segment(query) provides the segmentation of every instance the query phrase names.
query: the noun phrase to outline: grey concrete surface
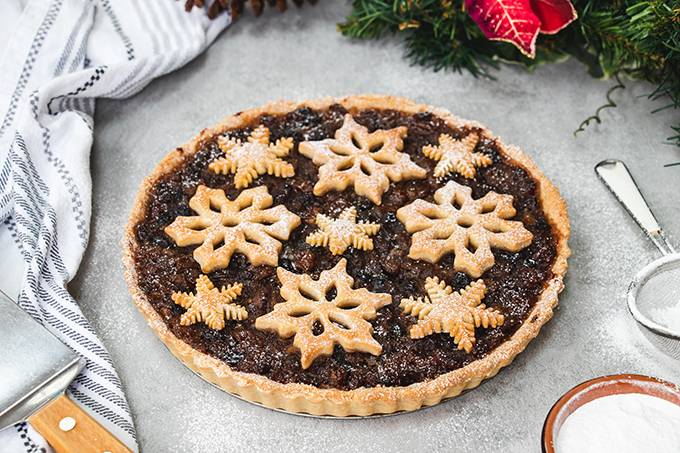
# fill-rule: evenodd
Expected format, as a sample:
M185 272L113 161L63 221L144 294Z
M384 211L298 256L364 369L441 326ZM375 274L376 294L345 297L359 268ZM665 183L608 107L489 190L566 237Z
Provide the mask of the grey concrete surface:
M70 287L111 353L123 381L136 422L141 448L146 452L283 451L416 451L532 452L540 450L540 434L545 415L556 399L575 384L596 376L620 372L636 372L680 382L680 363L663 354L648 341L627 313L624 300L626 285L639 267L655 257L655 250L593 174L593 165L604 158L617 157L626 160L666 229L680 239L680 167L663 168L664 163L680 160L678 149L662 144L679 115L669 110L650 116L650 109L660 106L643 98L651 86L636 83L614 96L621 107L603 113L604 122L574 139L572 130L602 103L609 83L590 79L576 62L545 66L531 75L518 68L503 68L496 82L413 67L402 59L402 49L396 42L351 42L335 32L335 25L348 10L348 3L325 1L314 7L290 11L282 16L272 12L255 21L249 16L227 30L205 54L180 70L157 81L128 101L98 103L92 166L94 188L91 242L78 275ZM243 402L207 384L174 359L146 325L131 302L123 279L119 242L138 185L168 150L230 113L281 98L299 99L369 92L394 94L445 107L459 115L484 123L507 142L522 146L560 189L570 206L573 257L557 315L510 367L474 391L428 410L386 418L346 421L312 419L274 412Z

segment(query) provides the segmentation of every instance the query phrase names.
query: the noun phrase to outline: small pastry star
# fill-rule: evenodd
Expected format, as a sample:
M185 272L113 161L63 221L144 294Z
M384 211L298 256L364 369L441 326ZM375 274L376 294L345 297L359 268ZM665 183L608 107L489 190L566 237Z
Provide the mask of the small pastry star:
M477 152L473 152L479 140L479 136L475 133L472 133L460 140L453 139L449 134L443 134L439 136L439 146L433 146L430 145L423 147L422 151L425 156L431 159L439 161L434 170L434 177L443 177L453 172L458 173L467 178L474 178L476 174L476 167L486 167L492 163L492 159L488 155Z
M448 333L453 338L459 349L471 353L475 342L475 328L483 327L488 328L503 325L505 318L497 309L487 307L481 303L486 294L487 290L484 280L477 280L462 290L454 292L452 288L436 277L427 277L425 287L428 297L416 299L412 297L402 299L400 306L404 313L419 318L417 323L410 328L410 338L419 339L435 333Z
M200 275L196 282L196 295L192 292L188 293L176 292L172 294L172 301L188 310L181 316L180 325L187 326L202 321L211 329L220 330L224 328L225 320L243 320L249 316L245 307L232 303L242 292L243 285L238 283L217 289L206 275Z
M281 159L288 155L293 146L293 138L280 138L274 144L270 142L270 130L262 125L253 130L246 142L229 138L221 137L218 142L219 146L226 155L209 164L210 171L221 174L235 173L234 182L237 189L248 187L255 178L264 173L278 177L286 178L294 175L294 167L288 162Z
M316 220L319 230L311 234L306 238L306 242L313 246L317 246L328 247L333 255L343 254L350 244L353 248L363 250L373 250L373 240L369 237L376 234L380 228L379 224L362 222L357 223L357 212L354 206L344 209L337 219L332 218L323 214L317 214Z

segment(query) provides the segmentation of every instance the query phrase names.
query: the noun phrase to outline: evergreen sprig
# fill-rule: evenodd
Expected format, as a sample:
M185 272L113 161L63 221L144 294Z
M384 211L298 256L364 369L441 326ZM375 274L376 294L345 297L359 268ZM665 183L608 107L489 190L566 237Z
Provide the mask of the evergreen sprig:
M430 66L435 70L447 69L471 72L474 76L493 77L493 71L502 61L520 63L529 68L568 57L576 58L587 66L589 73L595 77L626 76L651 82L655 88L649 95L650 99L664 99L669 101L664 108L680 108L680 0L651 1L629 0L573 0L579 16L578 20L556 35L540 35L537 42L536 58L532 60L524 56L511 44L486 39L478 27L466 13L463 0L354 0L352 13L339 28L346 35L357 38L375 39L391 33L404 35L407 47L407 57L414 63ZM680 147L680 123L673 128L676 134L668 139Z

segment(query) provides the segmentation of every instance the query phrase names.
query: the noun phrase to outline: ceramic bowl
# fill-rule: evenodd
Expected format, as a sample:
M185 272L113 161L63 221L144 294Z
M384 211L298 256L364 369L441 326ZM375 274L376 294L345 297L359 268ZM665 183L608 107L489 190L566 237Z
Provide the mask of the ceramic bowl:
M617 374L593 379L580 384L565 393L553 406L547 416L543 427L542 438L542 453L555 453L554 445L559 431L566 419L577 409L587 403L601 397L617 394L639 393L661 398L680 406L680 388L674 384L655 378L641 375L629 374Z

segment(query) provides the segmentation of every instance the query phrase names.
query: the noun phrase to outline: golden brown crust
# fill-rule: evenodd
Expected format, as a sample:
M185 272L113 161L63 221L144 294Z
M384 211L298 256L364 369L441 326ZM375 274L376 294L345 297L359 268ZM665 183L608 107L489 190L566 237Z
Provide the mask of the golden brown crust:
M453 127L469 126L479 128L489 137L493 136L479 123L459 119L446 110L419 104L403 98L374 95L363 95L343 98L326 98L298 103L279 101L228 117L214 128L204 130L191 142L170 152L143 182L133 207L123 240L123 259L125 266L125 277L134 301L150 326L177 358L204 378L225 390L268 407L317 415L350 416L409 411L434 404L477 386L485 379L492 377L513 360L539 332L542 326L551 318L563 285L563 280L570 251L567 243L570 229L566 205L558 191L529 158L517 147L500 144L501 151L519 165L526 169L538 183L540 200L544 211L553 228L557 244L557 254L552 269L554 276L546 285L523 325L506 341L482 359L431 380L402 387L378 387L349 390L321 389L309 385L293 383L283 384L259 375L234 371L224 362L195 350L172 333L148 301L138 285L133 256L136 245L134 227L144 216L148 194L158 179L179 165L189 156L196 152L201 141L215 134L246 125L262 114L284 114L303 106L320 110L337 102L349 109L394 109L409 113L429 111L445 120Z

